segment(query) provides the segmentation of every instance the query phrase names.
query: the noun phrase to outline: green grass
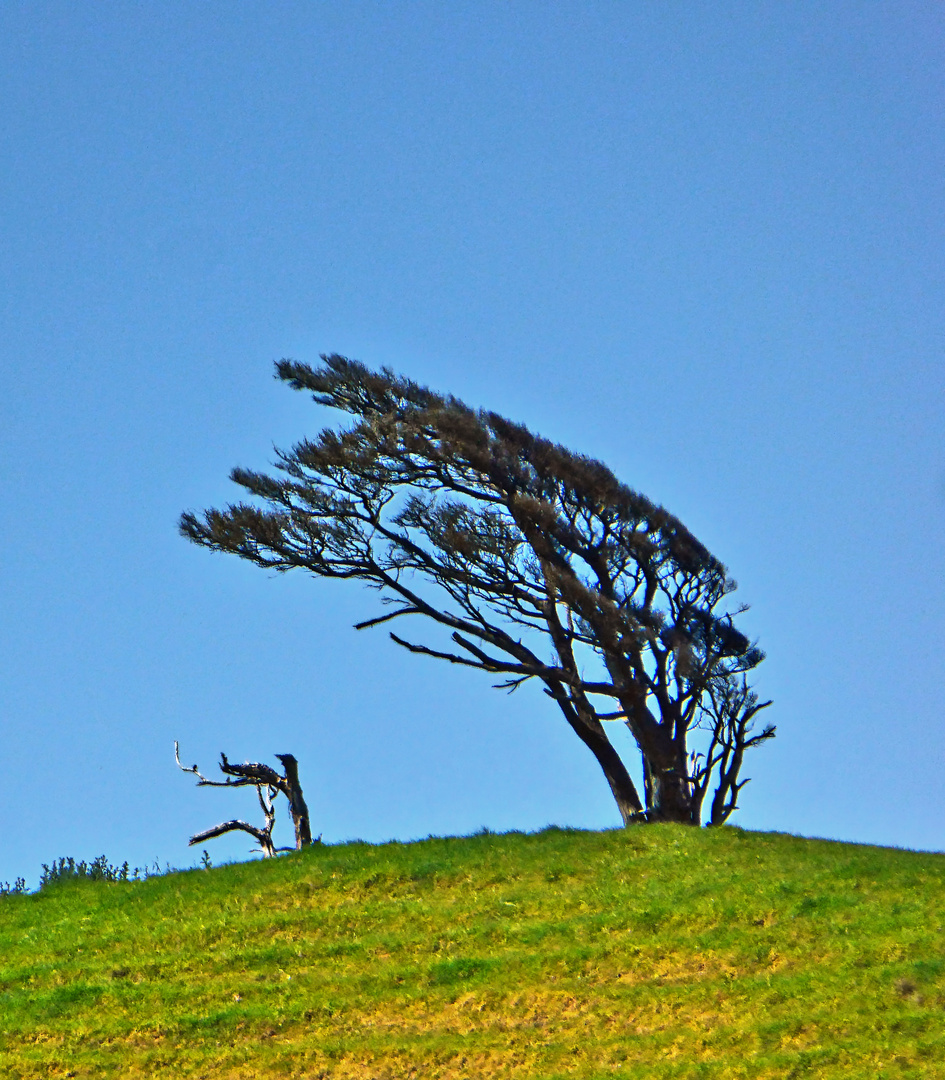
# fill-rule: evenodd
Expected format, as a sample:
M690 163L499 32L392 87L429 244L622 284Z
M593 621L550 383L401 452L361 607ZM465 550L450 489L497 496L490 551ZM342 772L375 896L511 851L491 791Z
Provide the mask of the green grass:
M74 881L31 895L0 897L0 1074L4 1077L177 1077L436 1078L440 1077L643 1078L945 1077L945 856L722 829L653 826L598 833L563 831L434 839L408 844L326 846L276 860L170 874L132 883Z

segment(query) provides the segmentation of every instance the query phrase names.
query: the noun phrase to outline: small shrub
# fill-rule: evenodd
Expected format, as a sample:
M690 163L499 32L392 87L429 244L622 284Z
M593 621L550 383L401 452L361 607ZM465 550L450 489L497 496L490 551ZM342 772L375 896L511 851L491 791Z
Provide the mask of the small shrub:
M139 867L131 868L127 860L120 865L111 865L105 856L101 855L89 862L76 860L70 856L54 860L53 865L42 864L42 873L39 886L40 891L61 883L86 880L91 881L132 882L177 872L168 862L163 868L156 859L152 867ZM209 856L202 862L205 869L209 868Z
M128 881L130 875L132 880L137 880L141 872L137 867L129 876L129 864L126 860L121 866L111 865L103 854L88 863L83 860L78 862L70 856L53 861L52 865L42 864L42 873L39 886L40 891L60 883L80 880L103 881Z
M15 895L23 895L26 891L26 883L24 878L18 877L12 886L7 882L0 882L0 897Z

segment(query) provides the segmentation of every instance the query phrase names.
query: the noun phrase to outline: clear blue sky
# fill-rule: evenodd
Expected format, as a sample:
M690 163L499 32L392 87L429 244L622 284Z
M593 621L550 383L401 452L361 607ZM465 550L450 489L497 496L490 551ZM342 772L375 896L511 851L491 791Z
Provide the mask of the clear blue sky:
M356 634L350 624L377 611L375 594L290 574L279 579L179 539L177 515L232 498L231 466L265 467L277 446L315 432L326 420L311 403L272 380L273 360L337 350L495 409L612 466L623 479L674 511L732 570L767 658L757 680L780 734L748 763L742 826L935 849L945 848L943 685L945 454L943 443L943 231L945 14L939 3L347 3L11 3L0 8L0 514L0 721L5 782L0 789L0 880L27 876L58 855L192 864L188 834L254 806L247 795L200 790L173 766L173 740L207 773L221 749L235 760L298 756L316 830L331 840L619 822L596 764L537 690L503 697L479 677L400 653L381 630ZM215 859L245 857L239 838L208 845Z

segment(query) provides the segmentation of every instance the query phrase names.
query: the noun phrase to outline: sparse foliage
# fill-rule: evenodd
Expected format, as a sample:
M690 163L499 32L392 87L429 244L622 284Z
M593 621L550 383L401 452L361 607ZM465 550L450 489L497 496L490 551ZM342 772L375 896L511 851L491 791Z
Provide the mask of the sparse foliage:
M358 579L380 590L387 611L358 625L362 628L421 616L446 632L451 644L389 636L408 651L488 672L509 692L530 681L539 682L601 766L624 822L668 820L698 824L714 776L717 785L709 804L709 823L721 823L736 809L744 751L774 735L772 725L752 734L753 717L770 703L759 702L746 681L764 655L734 624L745 608L728 604L735 585L724 566L673 515L618 480L604 464L565 449L492 412L475 411L453 397L439 395L401 377L332 354L317 368L287 360L277 363L277 377L296 389L311 392L315 402L353 415L355 424L345 431L328 430L278 455L276 476L237 467L231 475L256 501L181 517L181 532L194 542L281 572L301 567L320 577ZM604 728L607 721L625 722L642 754L643 799Z

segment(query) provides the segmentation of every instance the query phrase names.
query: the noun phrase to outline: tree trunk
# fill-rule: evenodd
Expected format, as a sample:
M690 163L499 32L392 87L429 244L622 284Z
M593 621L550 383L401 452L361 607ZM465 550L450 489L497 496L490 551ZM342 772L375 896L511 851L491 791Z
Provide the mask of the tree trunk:
M296 848L300 850L312 843L312 839L308 809L303 795L298 773L298 761L292 754L275 755L284 766L284 786L283 791L288 800L295 830Z
M600 752L585 739L586 744L592 750L605 775L618 808L624 826L643 820L644 808L636 789L623 763L608 740Z
M699 825L698 808L692 794L686 769L674 761L669 764L649 758L645 758L647 809L647 820L652 821L665 821Z
M644 806L624 763L610 741L601 722L594 716L578 710L559 686L558 691L549 691L561 708L570 726L595 757L607 780L615 800L624 825L644 820Z

